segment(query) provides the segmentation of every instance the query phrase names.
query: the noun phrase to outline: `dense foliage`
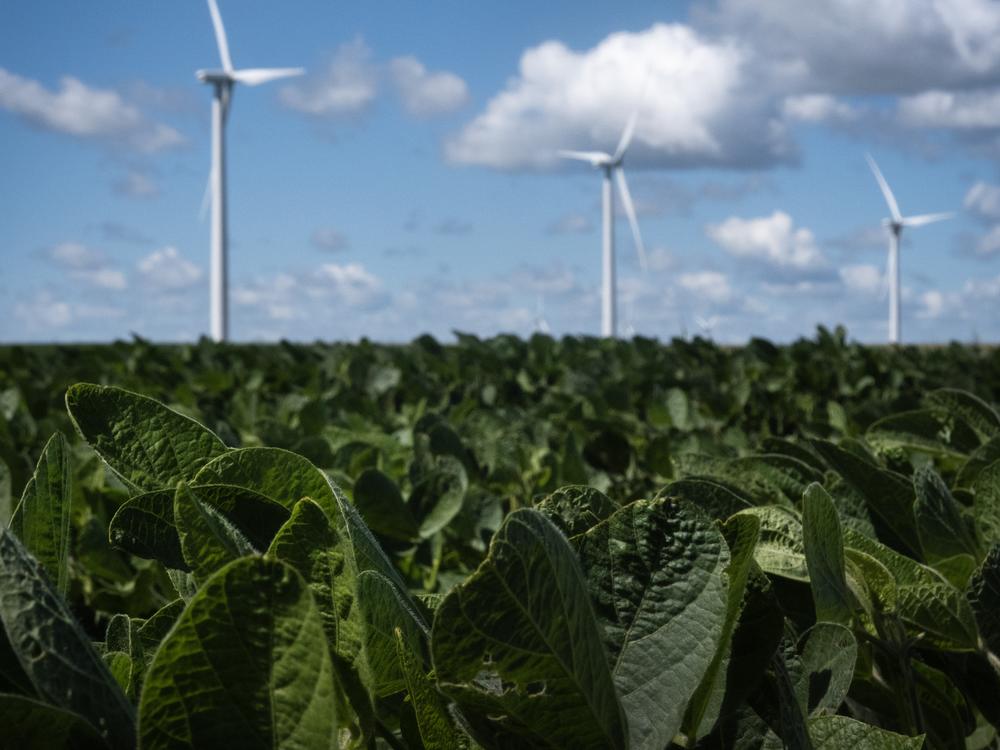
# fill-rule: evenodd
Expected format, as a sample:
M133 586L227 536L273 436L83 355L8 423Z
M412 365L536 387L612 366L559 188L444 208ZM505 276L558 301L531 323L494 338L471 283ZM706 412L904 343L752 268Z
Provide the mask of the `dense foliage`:
M762 340L728 351L706 342L474 339L446 347L427 337L406 345L154 346L142 341L90 347L12 347L0 350L0 535L0 713L21 747L625 747L997 748L1000 723L1000 427L1000 352L984 347L867 349L821 329L816 339L778 348Z

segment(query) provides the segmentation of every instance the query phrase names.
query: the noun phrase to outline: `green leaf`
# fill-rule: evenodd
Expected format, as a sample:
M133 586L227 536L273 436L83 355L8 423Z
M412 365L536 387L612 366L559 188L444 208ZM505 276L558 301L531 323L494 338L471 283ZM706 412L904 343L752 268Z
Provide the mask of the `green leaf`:
M61 595L65 597L69 584L69 561L70 523L72 512L72 477L70 448L61 433L56 433L48 441L36 465L34 474L25 487L21 500L10 521L10 527L31 554L41 562Z
M206 463L228 450L219 437L202 425L154 400L120 388L81 383L70 387L66 394L66 404L72 421L81 435L128 485L145 490L172 488L181 480L191 481Z
M7 527L13 514L14 508L12 496L12 480L10 470L6 463L0 459L0 527Z
M186 571L190 569L183 556L174 513L175 490L158 490L133 497L120 506L109 524L109 537L112 544L140 557L157 560L169 568ZM233 485L210 484L206 485L194 485L189 488L201 502L217 511L242 532L256 549L266 549L281 526L290 517L287 509L257 492Z
M9 530L0 530L0 619L23 669L41 698L58 707L80 714L96 728L113 748L131 748L134 744L134 712L118 685L61 598L41 572L39 565Z
M133 641L138 641L142 651L142 657L146 668L152 662L153 656L160 643L172 627L183 610L186 603L181 599L176 599L158 610L138 627Z
M304 580L291 566L263 558L242 558L227 565L204 583L162 643L148 671L140 704L140 744L143 750L183 747L225 747L282 749L336 746L336 724L333 674L320 616Z
M932 467L920 467L914 472L913 481L916 497L914 512L918 533L926 561L933 563L956 555L967 554L976 559L981 557L979 546L962 513L960 507L943 481Z
M764 572L799 581L808 582L809 578L804 547L802 522L793 510L775 505L749 508L737 514L756 517L760 525L759 539L755 551L755 560Z
M253 447L231 450L216 458L205 466L196 477L196 484L229 484L247 488L267 497L290 510L299 499L310 496L329 516L336 512L336 501L326 476L307 459L295 453L277 448Z
M430 537L447 526L461 511L468 487L467 473L461 461L450 455L434 457L434 469L417 482L410 497L410 502L420 520L419 536L425 539Z
M812 445L830 466L841 475L844 481L864 497L869 509L910 551L919 552L920 545L913 515L914 491L911 483L901 476L883 469L856 454L823 440L813 440Z
M924 743L924 736L908 737L885 730L845 716L818 716L809 720L808 727L814 750L874 750L920 750Z
M714 518L724 521L737 512L753 506L730 487L709 477L690 476L673 482L661 490L655 497L667 496L684 500L695 505Z
M963 390L948 388L942 388L931 392L925 396L924 401L926 405L948 416L957 416L966 422L976 433L984 443L1000 434L1000 415L984 401L975 395Z
M980 473L991 464L1000 460L1000 436L996 436L985 443L974 451L960 468L954 486L964 488L972 487Z
M813 484L808 487L803 498L803 540L805 556L817 620L843 624L850 624L853 608L852 599L847 585L841 524L836 510L830 497L820 484Z
M404 636L401 628L396 628L394 634L398 661L405 680L407 692L416 717L422 744L426 750L456 750L469 747L469 738L456 727L445 698L437 689L413 653Z
M396 654L396 631L400 631L407 649L423 664L430 664L426 654L430 632L410 600L402 595L389 579L374 571L369 570L359 573L357 580L357 595L364 626L364 651L372 679L373 689L376 696L382 698L406 689L405 677Z
M867 441L877 452L882 453L898 450L913 450L936 456L952 456L963 457L976 449L980 443L978 436L963 420L955 421L943 418L935 411L924 409L892 414L876 421L867 430L865 436Z
M728 548L719 530L708 516L689 503L665 498L634 501L574 541L610 656L614 681L628 721L631 748L663 748L679 730L685 709L719 650L727 605L727 580L722 573L730 561Z
M829 622L819 622L800 637L797 649L800 655L799 670L793 682L794 691L800 707L806 716L822 713L835 714L846 696L853 680L858 648L854 635L846 626Z
M612 515L620 507L601 491L585 485L567 485L551 493L538 502L534 507L549 518L567 537L573 537L583 533Z
M912 629L940 649L959 651L976 650L978 637L974 615L964 595L934 570L848 529L844 531L845 547L859 551L873 558L892 575L896 599L894 610Z
M31 698L18 695L0 694L0 724L6 737L20 750L51 750L58 747L67 750L90 750L109 747L91 724L78 714L63 710Z
M979 473L972 485L974 495L973 514L977 528L985 544L992 545L1000 542L1000 458L990 464Z
M994 544L970 582L967 595L985 646L994 654L1000 656L1000 544Z
M475 730L492 744L502 741L509 747L627 747L627 724L617 696L601 634L576 557L561 533L545 516L530 508L511 512L493 538L488 557L474 574L450 591L436 611L432 633L432 651L439 687L455 700Z
M719 644L713 657L688 705L683 725L685 735L693 741L712 730L721 713L727 687L727 671L730 666L733 638L743 609L748 580L755 565L753 555L759 534L759 522L753 515L733 516L722 528L730 551L730 561L724 572L728 583L726 607Z
M242 532L211 506L201 501L197 493L182 482L177 489L174 501L174 512L178 535L184 559L199 583L230 562L241 557L259 553Z
M376 469L366 469L356 480L353 489L354 504L369 528L378 534L401 541L414 541L419 535L419 528L410 508L406 504L398 487L388 476Z

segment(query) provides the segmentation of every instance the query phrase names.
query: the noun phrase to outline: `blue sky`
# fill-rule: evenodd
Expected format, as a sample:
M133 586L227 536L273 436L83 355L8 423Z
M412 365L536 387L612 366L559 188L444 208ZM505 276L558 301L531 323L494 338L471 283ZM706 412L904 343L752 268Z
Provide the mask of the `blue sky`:
M909 232L902 245L904 341L1000 339L1000 4L986 0L815 0L716 0L700 3L335 3L219 0L235 67L304 66L305 77L237 90L228 127L231 325L236 340L409 339L426 331L446 340L452 331L598 333L600 321L600 179L587 165L555 158L558 148L612 150L636 102L641 102L636 135L625 166L650 260L647 272L639 268L624 215L617 220L620 328L662 338L702 331L734 343L756 334L783 341L843 322L856 339L881 342L886 336L884 203L862 155L874 154L906 214L954 210L957 218ZM200 0L166 4L106 0L89 4L41 0L11 5L0 28L0 253L0 341L101 341L137 334L157 340L192 340L208 330L208 225L198 214L209 166L210 90L194 78L195 69L219 66L207 5Z

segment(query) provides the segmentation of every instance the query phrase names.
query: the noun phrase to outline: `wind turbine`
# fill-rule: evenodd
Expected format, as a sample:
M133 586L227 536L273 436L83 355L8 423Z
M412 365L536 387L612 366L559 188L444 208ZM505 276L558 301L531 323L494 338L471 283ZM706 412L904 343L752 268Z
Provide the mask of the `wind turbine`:
M222 70L197 70L196 75L202 82L213 86L214 92L212 107L212 161L210 177L211 207L211 334L214 341L225 341L228 337L228 293L227 260L228 252L225 157L225 127L235 84L239 83L254 86L283 78L300 75L305 71L301 68L255 68L235 70L232 65L226 34L216 0L207 0L222 64Z
M870 154L866 154L866 159L874 175L890 211L890 218L883 218L883 225L890 229L890 234L887 264L887 275L889 282L889 343L899 344L901 331L900 306L900 271L899 254L901 233L904 227L918 227L953 217L954 212L927 214L908 217L902 216L897 202L888 184L875 161Z
M558 155L565 158L587 162L603 171L602 192L603 238L602 247L602 336L611 337L616 336L616 297L613 194L612 189L612 173L616 179L623 206L629 221L642 270L647 268L645 252L636 217L635 209L629 191L622 166L624 158L633 136L638 115L638 108L627 122L614 155L598 151L559 150Z

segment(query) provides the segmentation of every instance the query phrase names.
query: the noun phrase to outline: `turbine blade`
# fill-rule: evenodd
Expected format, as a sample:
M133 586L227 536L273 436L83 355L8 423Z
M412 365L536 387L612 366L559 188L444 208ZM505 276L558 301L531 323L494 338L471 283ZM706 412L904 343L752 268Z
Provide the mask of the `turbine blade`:
M231 78L240 83L252 86L258 85L283 78L298 76L304 74L305 70L302 68L256 68L254 69L246 69L236 70L231 72Z
M560 157L588 162L595 166L607 161L611 161L611 156L603 152L591 151L559 150L557 153Z
M232 62L230 56L227 38L220 12L219 11L216 0L208 0L208 3L223 69L227 72L231 72L233 68Z
M626 125L614 155L613 160L617 162L621 160L629 146L633 137L640 109L636 107L629 119Z
M904 217L900 222L907 227L917 227L951 218L955 215L954 212L946 212L944 213L938 213L921 215L909 217Z
M647 271L647 263L644 246L638 224L634 205L627 184L623 169L619 166L615 171L618 186L624 208L627 215L632 232L639 260L640 265L643 271Z
M896 200L887 182L881 172L877 164L870 154L866 153L866 159L877 181L888 206L893 220L899 222L902 217Z

